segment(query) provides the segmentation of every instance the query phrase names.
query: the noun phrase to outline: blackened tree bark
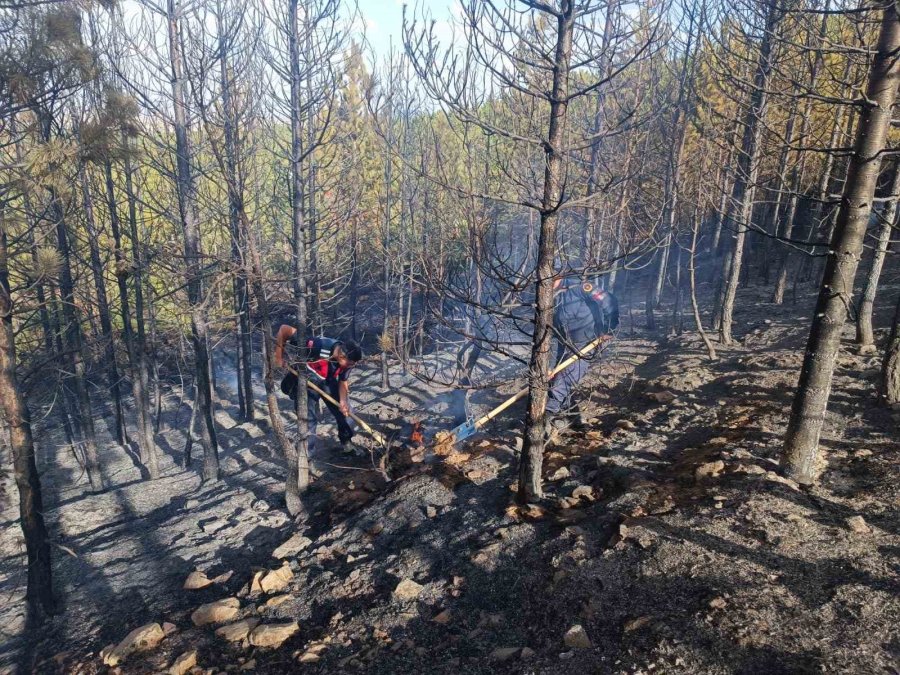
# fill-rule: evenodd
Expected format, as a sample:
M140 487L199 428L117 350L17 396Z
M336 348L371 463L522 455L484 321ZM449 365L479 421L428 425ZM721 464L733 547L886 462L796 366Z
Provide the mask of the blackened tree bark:
M900 405L900 297L898 297L889 338L886 345L881 376L880 393L883 403L892 406Z
M813 483L817 474L818 446L829 398L833 373L842 331L852 299L853 287L870 213L900 78L900 61L896 57L900 44L900 23L895 5L891 3L884 7L876 55L872 66L853 153L851 157L847 178L812 323L781 460L785 474L803 484Z
M893 170L893 177L890 192L890 199L883 212L878 215L880 222L875 249L870 269L867 276L857 317L857 323L856 340L860 347L860 353L875 353L873 326L872 324L874 304L881 274L891 237L891 233L896 224L898 196L900 198L900 166L895 164Z
M196 406L199 419L199 439L204 452L203 481L214 481L219 479L219 465L216 433L212 413L212 392L209 362L207 312L203 297L203 282L201 264L201 242L196 209L196 196L191 164L191 150L187 126L187 114L184 89L183 58L180 31L180 14L177 0L167 0L167 18L172 94L176 143L176 184L181 225L183 230L188 300L190 306L191 328L195 365Z
M741 275L741 268L747 229L752 219L759 165L762 134L769 101L769 86L773 65L773 45L783 13L776 0L768 0L766 7L764 29L749 103L744 122L744 132L736 169L736 175L732 195L733 211L735 215L735 233L730 253L724 264L725 284L722 298L721 319L719 326L720 340L727 345L732 344L732 325L734 304Z
M297 335L301 341L307 336L307 314L308 278L306 241L307 235L302 197L303 193L303 177L302 173L303 141L301 121L301 95L302 85L299 48L298 0L289 0L288 4L291 122L291 158L293 266L292 272L296 296L295 305ZM307 402L306 370L299 367L296 402L297 434L292 452L288 457L288 468L285 488L287 508L291 515L296 516L304 512L301 496L309 486L309 463L308 444L309 426Z
M543 195L540 213L540 228L536 274L534 328L528 372L529 388L524 440L519 469L518 500L526 503L543 497L541 473L545 440L544 436L546 407L549 388L549 373L553 307L554 261L558 215L557 208L561 200L565 157L560 151L566 131L568 100L568 83L574 24L574 1L564 0L555 14L556 24L556 44L550 107L549 127L545 149L545 165Z
M67 224L62 205L54 192L50 190L51 213L56 226L57 242L62 261L60 276L60 286L62 318L67 345L68 364L71 374L70 379L77 409L77 426L80 431L85 469L93 492L98 492L104 490L104 481L101 471L97 449L92 407L86 381L86 367L83 354L83 339L81 325L74 299L74 283L71 266L71 256Z
M242 256L246 246L240 221L244 197L238 170L237 112L233 100L231 67L229 61L230 48L229 39L224 23L224 9L220 3L217 7L215 13L219 51L219 67L223 114L223 129L225 152L225 169L228 194L232 261L235 267L233 282L234 305L237 318L237 369L239 410L243 420L252 421L255 417L252 384L252 341L248 287L245 263Z
M792 171L789 192L789 199L784 219L784 239L792 238L800 192L809 153L800 151L797 158L797 164ZM818 34L810 48L817 50L809 75L809 88L814 90L820 72L824 64L824 52L821 48L827 36L830 0L826 0L824 7L825 13L822 17ZM792 248L786 247L781 257L772 300L773 304L782 304L787 286L792 255ZM813 115L813 99L807 99L801 117L801 128L799 134L800 143L807 142ZM786 141L786 150L790 144Z
M79 177L81 185L91 269L98 303L98 311L104 347L108 385L114 408L115 427L114 434L119 446L127 447L129 440L124 412L120 382L120 376L117 362L110 310L102 261L100 255L98 235L91 192L86 168L83 163L79 168Z
M243 208L240 213L240 224L250 261L249 283L256 301L262 331L264 355L264 383L267 405L271 426L281 452L285 458L290 458L294 451L293 445L289 441L281 415L275 385L276 365L274 355L275 350L274 335L269 306L265 290L263 268L255 242L250 233L250 223Z
M9 430L15 480L19 494L20 524L25 542L28 568L26 599L37 616L42 612L52 613L55 608L52 586L52 573L48 533L43 517L42 491L35 460L35 450L28 406L22 393L17 374L13 321L13 306L8 273L7 236L4 227L0 223L0 404L5 422Z
M159 477L158 452L150 420L149 399L146 388L148 384L144 369L143 355L138 353L134 334L127 281L131 271L125 255L111 162L107 159L104 163L104 171L106 195L114 244L115 271L120 303L120 311L124 340L131 372L132 393L134 401L137 429L137 439L141 461L146 468L150 479Z
M136 329L132 363L135 370L134 377L140 380L140 391L134 390L140 398L135 400L135 405L138 410L139 426L144 430L141 435L149 440L152 452L156 452L153 431L150 398L150 366L146 345L146 332L144 318L144 290L143 286L144 260L138 228L137 197L134 190L133 177L133 168L130 155L127 150L129 143L126 133L122 131L122 146L126 149L124 163L124 182L128 209L129 237L131 241L133 281L135 305L134 316ZM117 276L123 277L126 270L124 264L122 268L117 267Z

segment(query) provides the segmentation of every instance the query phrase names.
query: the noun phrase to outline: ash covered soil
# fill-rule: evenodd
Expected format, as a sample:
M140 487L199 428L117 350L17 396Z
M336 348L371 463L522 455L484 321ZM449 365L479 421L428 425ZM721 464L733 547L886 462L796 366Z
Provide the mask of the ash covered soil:
M5 508L2 537L3 667L29 672L106 673L100 650L141 626L160 624L152 648L125 655L115 668L124 673L165 672L182 656L183 672L552 673L697 673L900 672L900 486L898 464L900 414L874 405L879 357L856 355L849 326L836 372L823 447L823 476L818 486L803 489L776 473L813 299L775 308L749 290L735 321L743 328L738 343L710 362L697 335L651 338L625 316L618 339L581 388L586 427L568 429L546 453L547 500L539 505L515 507L515 460L521 403L482 434L448 454L394 450L388 483L365 457L347 458L327 449L317 458L307 521L295 525L283 510L283 467L260 424L236 424L227 399L221 405L223 481L207 486L178 464L187 418L174 399L163 443L167 459L164 478L147 485L119 448L105 450L116 487L102 495L87 495L70 458L41 447L62 612L37 633L24 631L24 563L12 506ZM447 424L444 391L394 373L397 391L382 395L375 366L355 378L358 411L403 438L416 414L432 433ZM191 615L199 606L219 601L228 609L222 622L196 626ZM477 410L485 410L517 388L511 383L472 396ZM216 581L195 591L182 588L195 569Z

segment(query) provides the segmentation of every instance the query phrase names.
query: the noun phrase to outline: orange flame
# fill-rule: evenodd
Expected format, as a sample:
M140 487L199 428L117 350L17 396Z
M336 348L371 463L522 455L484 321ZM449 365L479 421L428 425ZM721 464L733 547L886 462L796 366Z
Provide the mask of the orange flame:
M424 440L423 434L421 430L421 421L414 421L412 431L410 435L410 441L414 444L422 444Z

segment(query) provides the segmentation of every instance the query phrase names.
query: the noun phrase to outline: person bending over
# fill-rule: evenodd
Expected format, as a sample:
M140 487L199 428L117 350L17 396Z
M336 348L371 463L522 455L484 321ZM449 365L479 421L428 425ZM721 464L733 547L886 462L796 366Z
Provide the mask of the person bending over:
M308 380L322 389L338 402L337 406L327 400L323 402L335 419L338 431L338 437L345 453L354 454L357 450L352 441L353 432L349 400L349 373L362 357L361 347L352 340L343 341L325 337L309 338L302 342L298 339L297 330L289 325L281 325L276 336L275 361L279 367L288 366L296 371L305 367ZM307 409L309 429L308 447L311 456L317 440L317 427L320 420L320 396L309 388L307 392ZM281 391L296 402L298 379L294 372L289 372L281 382Z

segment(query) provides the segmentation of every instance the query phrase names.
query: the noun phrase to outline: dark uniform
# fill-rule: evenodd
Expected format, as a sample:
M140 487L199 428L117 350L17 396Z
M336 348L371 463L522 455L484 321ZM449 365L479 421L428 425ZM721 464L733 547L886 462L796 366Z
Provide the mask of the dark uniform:
M593 287L590 283L583 283L573 280L564 280L556 295L553 322L555 330L559 336L555 364L559 362L572 353L568 345L582 348L600 336L612 333L619 325L619 311L617 299L608 291ZM579 359L552 379L547 411L553 415L568 406L574 388L587 372L590 363L584 359Z
M338 363L331 358L334 348L340 341L325 337L318 337L306 340L304 346L300 347L296 333L287 342L294 347L287 361L295 368L306 367L308 379L339 401L339 383L347 380L351 368L341 368ZM309 453L315 447L317 425L320 420L320 396L311 390L307 390L307 408L309 424ZM343 444L349 442L353 436L352 421L345 416L338 407L325 400L325 405L334 417L337 425L339 441ZM281 391L296 401L298 380L294 374L289 372L281 382Z

